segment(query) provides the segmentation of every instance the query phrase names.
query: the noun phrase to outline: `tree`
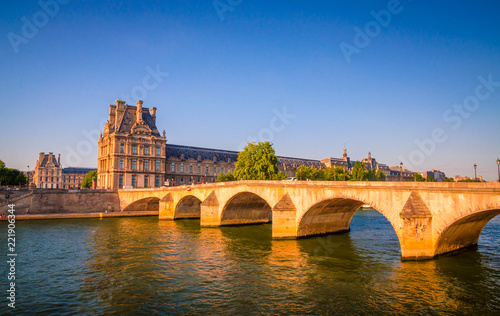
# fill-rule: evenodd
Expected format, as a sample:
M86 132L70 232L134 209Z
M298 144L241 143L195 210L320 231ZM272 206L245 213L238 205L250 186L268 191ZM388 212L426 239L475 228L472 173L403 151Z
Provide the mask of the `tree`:
M238 158L235 164L235 168L234 172L236 179L253 180L271 180L279 178L278 163L278 159L275 153L276 152L269 141L256 143L252 142L247 144L242 152L238 153Z
M95 179L97 176L97 170L94 170L87 173L82 181L81 187L84 188L91 188L92 186L92 180L96 180Z
M19 173L16 177L15 180L15 184L20 185L25 185L27 183L27 179L25 175L23 173Z
M387 178L385 174L380 170L378 170L376 174L376 181L387 181Z
M226 177L226 181L235 181L235 177L233 173L229 172L225 175Z
M417 182L424 182L426 181L424 177L419 173L415 173L413 176L414 181Z
M1 159L0 161L0 169L4 169L5 168L5 164Z
M365 164L357 160L353 168L352 173L351 181L366 181L367 179L367 173L365 170Z
M220 172L217 177L216 181L219 182L225 182L227 181L227 177L221 172Z
M426 180L428 182L436 182L436 178L435 180L434 177L430 175L429 175Z
M445 182L454 182L456 181L452 178L446 178L442 181Z

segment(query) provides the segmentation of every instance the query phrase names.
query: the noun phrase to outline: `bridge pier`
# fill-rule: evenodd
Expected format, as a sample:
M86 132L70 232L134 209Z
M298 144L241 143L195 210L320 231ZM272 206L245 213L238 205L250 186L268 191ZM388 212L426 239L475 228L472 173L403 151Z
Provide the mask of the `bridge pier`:
M402 219L401 235L400 239L402 260L425 260L434 258L435 251L434 242L432 236L432 215L427 206L418 193L414 191L412 191L400 215Z
M169 193L163 198L159 201L159 219L170 220L174 220L175 218L175 210L176 206L172 197L171 193Z
M201 212L200 223L201 227L217 227L221 226L221 220L219 206L219 202L215 193L216 192L212 192L201 204Z
M275 239L293 239L297 238L297 223L296 216L297 210L295 206L288 193L286 193L280 201L273 207L272 212L272 237Z

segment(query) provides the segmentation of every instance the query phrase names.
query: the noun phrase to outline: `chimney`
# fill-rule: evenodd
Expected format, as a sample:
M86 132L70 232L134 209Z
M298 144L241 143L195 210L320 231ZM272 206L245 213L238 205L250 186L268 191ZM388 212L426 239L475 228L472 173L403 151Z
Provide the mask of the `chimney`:
M154 125L156 125L156 112L157 108L155 107L154 107L150 109L150 113L153 120Z
M39 159L40 163L43 161L45 154L44 152L40 152L39 155Z
M115 122L115 131L116 133L119 129L121 121L125 108L125 101L120 100L116 100Z
M60 165L60 154L58 154L58 156L57 160L59 167Z
M144 101L140 100L135 104L137 104L136 117L136 121L139 122L142 120L142 106L143 102Z
M115 124L116 106L114 105L109 105L109 119L108 119L110 127L112 127L114 123Z
M49 152L48 157L48 162L52 162L53 160L53 153L51 152Z

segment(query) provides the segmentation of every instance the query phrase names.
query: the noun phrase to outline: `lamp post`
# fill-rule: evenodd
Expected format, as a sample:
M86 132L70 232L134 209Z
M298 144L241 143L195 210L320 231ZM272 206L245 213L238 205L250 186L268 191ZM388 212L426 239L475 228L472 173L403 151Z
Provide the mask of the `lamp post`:
M496 163L497 161L498 175L498 182L500 182L500 159L497 158Z
M474 168L475 176L474 180L477 180L477 171L476 173L477 168L477 164L474 164Z
M400 162L400 183L402 180L402 176L403 164L404 163Z

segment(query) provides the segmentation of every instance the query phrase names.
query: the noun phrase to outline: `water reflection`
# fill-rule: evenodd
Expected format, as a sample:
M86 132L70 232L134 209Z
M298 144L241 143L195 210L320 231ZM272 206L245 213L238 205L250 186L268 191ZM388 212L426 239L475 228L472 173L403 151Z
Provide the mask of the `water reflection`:
M351 220L351 233L296 240L271 240L271 224L240 227L200 228L198 220L161 221L156 218L122 218L118 219L26 222L20 222L18 244L19 312L26 314L103 314L110 313L127 315L146 314L355 314L492 314L500 309L500 262L499 257L500 217L495 218L485 227L477 250L423 262L401 262L399 244L392 227L384 217L375 212L360 212ZM6 306L0 306L0 314L6 314ZM5 274L6 266L0 264L0 273ZM6 234L5 227L0 227L0 234Z

